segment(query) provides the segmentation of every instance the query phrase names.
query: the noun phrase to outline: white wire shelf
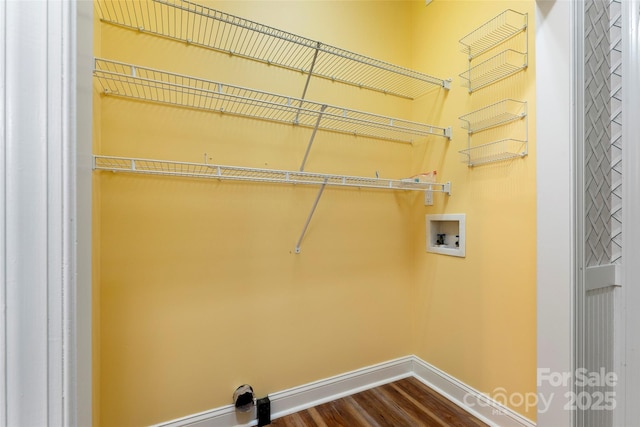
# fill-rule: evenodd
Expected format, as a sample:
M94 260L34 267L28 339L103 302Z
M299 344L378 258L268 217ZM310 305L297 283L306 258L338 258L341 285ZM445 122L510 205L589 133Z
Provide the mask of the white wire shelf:
M524 157L528 154L528 142L523 140L509 139L501 140L473 147L459 151L462 156L464 162L470 166L474 166Z
M159 160L93 155L93 169L106 171L199 178L272 183L315 185L367 188L391 190L403 190L441 192L451 195L451 183L435 183L417 182L413 179L387 179L340 175L241 167Z
M462 126L469 134L509 123L526 117L527 113L527 103L510 99L506 99L459 117Z
M213 9L185 0L96 0L97 15L105 22L211 49L328 79L401 97L413 99L436 87L450 88L450 80L445 80L329 45Z
M528 14L522 13L508 9L485 23L465 36L459 41L462 52L468 55L470 60L493 48L520 33L527 30L528 22Z
M528 53L519 52L511 49L507 49L471 68L460 75L463 80L463 86L467 87L470 93L516 73L527 68Z
M103 59L96 59L94 73L104 92L108 94L178 106L192 108L267 120L344 133L404 142L413 142L415 139L433 135L451 139L451 128L445 128L343 108L231 85Z

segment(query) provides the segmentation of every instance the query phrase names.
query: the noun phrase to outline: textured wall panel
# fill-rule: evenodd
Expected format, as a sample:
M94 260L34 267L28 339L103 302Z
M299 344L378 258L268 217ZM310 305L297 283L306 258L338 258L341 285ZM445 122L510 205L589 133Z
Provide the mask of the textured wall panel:
M585 345L585 367L589 373L600 372L603 368L605 372L615 372L614 359L614 313L615 308L614 299L617 287L611 286L604 288L598 289L587 292L585 307L586 322L585 331L586 340ZM590 401L591 410L585 410L584 427L608 427L613 425L613 411L605 409L607 403L601 399L608 393L613 392L613 387L603 385L601 386L588 386L578 394L577 404L587 406Z
M610 7L610 19L611 25L610 29L611 49L610 57L611 67L611 75L610 79L611 91L611 192L611 263L620 264L622 255L622 152L622 82L622 25L621 4L620 0L613 0Z
M585 139L584 143L585 227L585 265L589 267L621 262L621 182L621 137L622 133L621 112L622 105L621 54L622 21L620 0L586 0L585 5L585 109L584 123ZM585 368L590 372L615 372L616 287L610 286L588 291L585 296L584 353ZM602 397L615 390L608 386L587 386L576 395L578 405L588 405L585 409L583 423L584 427L608 427L613 425L613 412L597 405Z
M611 258L611 158L610 152L611 138L610 78L611 74L610 57L610 37L609 2L604 0L586 0L585 5L585 112L584 123L585 139L584 143L585 163L585 258L586 266L594 266L608 264Z

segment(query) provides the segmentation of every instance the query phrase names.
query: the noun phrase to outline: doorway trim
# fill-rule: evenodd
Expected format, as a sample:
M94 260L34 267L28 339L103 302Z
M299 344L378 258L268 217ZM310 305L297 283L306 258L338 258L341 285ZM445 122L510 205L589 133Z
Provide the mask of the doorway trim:
M623 33L623 80L624 94L622 115L623 125L622 143L623 181L623 207L622 214L623 220L622 229L623 237L622 260L622 278L625 305L624 315L625 343L625 371L623 376L624 397L627 402L638 402L640 398L640 335L637 331L637 326L640 322L640 249L640 199L638 195L640 191L640 119L640 97L630 95L640 93L640 82L637 77L640 73L640 4L638 0L622 1L622 15L628 30ZM624 405L624 421L619 425L631 425L640 418L640 405Z
M93 47L93 3L89 1L38 0L34 1L0 1L0 241L0 421L0 425L19 425L80 426L91 425L91 98L91 62Z
M573 391L570 382L554 384L542 372L559 373L573 372L574 364L574 316L575 250L574 239L576 234L575 211L575 122L576 114L574 102L575 62L575 17L572 2L557 0L537 0L536 6L536 136L537 216L537 387L538 396L553 397L549 406L543 412L539 404L536 424L542 426L560 425L569 426L574 422L574 412L565 410L565 394Z

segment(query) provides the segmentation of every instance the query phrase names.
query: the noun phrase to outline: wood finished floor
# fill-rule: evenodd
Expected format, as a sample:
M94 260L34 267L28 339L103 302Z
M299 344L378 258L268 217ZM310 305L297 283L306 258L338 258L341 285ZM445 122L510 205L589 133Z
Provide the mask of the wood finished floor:
M299 412L272 421L271 427L429 427L433 426L446 427L475 427L487 425L414 378L410 377L349 396Z

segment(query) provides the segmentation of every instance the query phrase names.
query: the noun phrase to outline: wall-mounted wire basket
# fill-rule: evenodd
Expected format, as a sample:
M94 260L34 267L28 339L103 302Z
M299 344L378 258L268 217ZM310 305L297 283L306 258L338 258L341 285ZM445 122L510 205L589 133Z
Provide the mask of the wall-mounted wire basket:
M523 157L527 155L528 151L528 141L512 139L505 139L489 143L484 144L459 151L462 156L462 160L470 166L474 166L507 160Z
M483 108L464 115L460 117L462 127L470 134L506 124L526 117L527 113L527 103L510 99L506 99Z
M460 151L463 161L472 166L512 159L526 156L528 152L528 128L527 105L526 101L519 101L511 99L505 99L464 115L460 117L462 127L468 131L468 148ZM473 146L472 143L473 135L489 129L493 129L503 125L510 133L509 137L495 141ZM487 136L494 135L490 131Z
M147 33L230 54L336 81L398 96L413 99L436 87L450 88L450 81L425 74L323 43L226 13L186 0L97 0L96 5L97 14L102 21Z
M507 49L488 59L472 67L460 75L463 82L463 86L467 87L470 93L516 73L526 68L528 64L528 57L527 53L519 52L511 49Z
M463 53L467 54L470 60L478 56L513 37L523 31L526 31L528 24L528 15L509 9L507 9L468 34L459 41L461 50Z

